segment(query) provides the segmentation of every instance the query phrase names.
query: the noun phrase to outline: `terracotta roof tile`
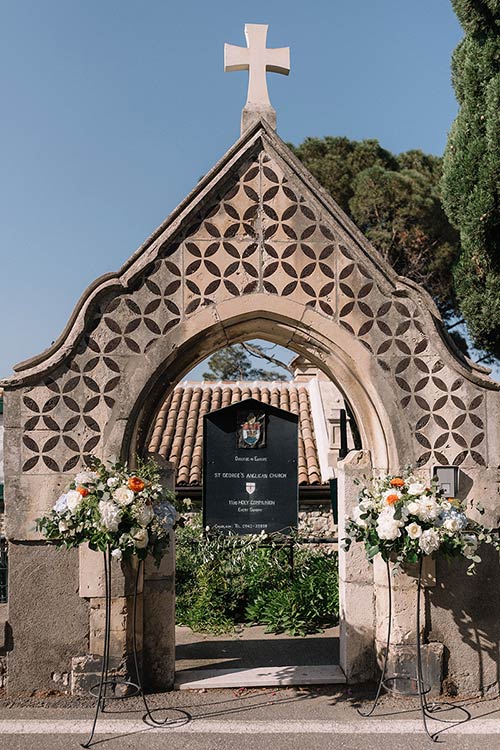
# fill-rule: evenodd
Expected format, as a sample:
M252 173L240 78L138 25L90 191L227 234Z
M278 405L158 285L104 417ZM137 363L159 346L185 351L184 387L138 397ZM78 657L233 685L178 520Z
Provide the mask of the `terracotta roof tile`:
M299 485L321 484L321 479L307 384L292 382L282 383L186 383L178 385L161 406L153 428L149 451L159 453L177 466L177 485L201 485L202 475L202 453L203 416L207 413L241 401L250 397L299 415L298 470Z

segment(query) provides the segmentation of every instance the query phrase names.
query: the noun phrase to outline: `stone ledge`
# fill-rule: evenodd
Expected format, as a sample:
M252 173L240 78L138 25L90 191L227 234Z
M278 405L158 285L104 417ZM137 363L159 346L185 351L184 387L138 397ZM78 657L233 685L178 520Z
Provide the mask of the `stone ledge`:
M214 669L186 670L177 673L176 675L174 687L181 690L193 689L257 687L293 685L346 684L346 677L339 665L316 665L314 666L288 666L224 669Z

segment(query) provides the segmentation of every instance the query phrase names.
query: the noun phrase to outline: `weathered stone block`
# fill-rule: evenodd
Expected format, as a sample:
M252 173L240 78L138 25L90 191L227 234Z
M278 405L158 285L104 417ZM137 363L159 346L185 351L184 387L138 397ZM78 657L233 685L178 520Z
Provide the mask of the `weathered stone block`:
M87 655L73 658L70 680L71 693L75 695L87 694L91 688L98 688L100 682L103 663L103 656L87 654ZM123 681L130 681L137 684L137 678L134 661L131 656L127 657L110 655L108 670L108 680L117 680L117 685L108 687L112 696L123 697L134 691L133 687L126 685ZM138 665L141 670L142 655L139 651L138 656Z
M338 535L340 547L342 547L342 540L346 535L345 529L346 519L357 504L359 490L359 486L356 481L362 480L363 476L371 476L371 465L369 453L362 451L352 451L343 461L339 461L338 468L338 484L339 512ZM373 572L372 565L368 562L363 545L353 543L348 553L342 550L339 556L339 578L345 582L368 583L373 585Z
M117 657L124 657L132 652L134 641L134 604L133 597L117 597L111 599L110 634L110 654ZM105 617L105 600L93 598L91 602L90 613L90 653L100 655L104 655ZM135 640L137 652L142 650L143 636L143 615L142 594L137 597L135 632Z
M424 688L430 697L434 697L440 694L443 677L443 668L444 646L440 643L421 644L422 674ZM386 674L388 678L396 677L409 678L416 681L417 676L417 645L391 645L389 655ZM379 644L378 655L379 668L382 668L386 645ZM411 691L415 686L407 685L407 689Z
M68 476L55 473L41 477L36 475L24 474L17 478L9 478L6 484L6 535L10 540L23 541L42 540L42 536L35 528L36 518L45 515L55 503L58 497L64 490L68 482Z
M8 693L31 692L34 688L53 688L52 674L69 672L72 656L88 651L88 604L78 596L78 555L76 550L58 550L49 545L10 543L9 549L10 584L9 591L9 619L12 629L13 649L8 655Z
M143 600L144 612L144 678L149 688L154 689L170 689L173 685L175 669L175 541L172 533L169 549L163 559L158 570L150 557L146 562Z
M372 678L374 673L375 663L374 641L375 637L374 618L373 586L366 584L358 584L350 583L346 585L340 582L340 599L341 603L340 620L340 664L350 682L362 682Z
M105 594L104 561L104 557L102 552L91 550L85 543L79 546L79 588L80 596L91 598L102 598ZM126 560L119 562L112 559L111 566L111 596L116 597L133 595L135 587L136 574L139 563L138 559L134 556ZM142 592L143 577L139 574L138 585L138 593Z
M17 389L15 390L5 390L3 396L3 419L4 429L17 428L21 428L21 421L22 397L25 390L23 389Z

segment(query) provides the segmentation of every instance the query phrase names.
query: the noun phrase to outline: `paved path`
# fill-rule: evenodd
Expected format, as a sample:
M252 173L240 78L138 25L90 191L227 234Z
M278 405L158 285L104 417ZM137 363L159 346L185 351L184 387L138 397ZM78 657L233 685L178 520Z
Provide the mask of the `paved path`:
M241 626L233 633L219 635L195 633L188 627L176 626L176 670L227 668L247 668L294 665L299 666L326 665L337 665L339 661L339 627L328 628L321 632L301 637L284 634L267 634L264 626Z

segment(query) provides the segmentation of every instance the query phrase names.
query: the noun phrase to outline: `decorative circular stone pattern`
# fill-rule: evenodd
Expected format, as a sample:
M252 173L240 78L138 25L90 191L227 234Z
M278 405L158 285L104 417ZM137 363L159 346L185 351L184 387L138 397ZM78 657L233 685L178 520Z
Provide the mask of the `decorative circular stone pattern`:
M23 471L32 473L69 472L88 459L101 443L103 431L112 413L123 373L133 358L139 362L148 348L185 318L210 305L257 292L289 298L311 308L343 327L371 353L376 363L391 380L413 434L419 464L485 465L485 400L480 388L461 377L438 357L425 330L421 312L407 294L383 284L380 273L353 240L349 243L334 219L294 175L263 150L237 170L219 193L193 216L188 228L172 242L162 247L132 291L107 301L97 312L70 363L56 371L42 383L25 390L23 401Z

